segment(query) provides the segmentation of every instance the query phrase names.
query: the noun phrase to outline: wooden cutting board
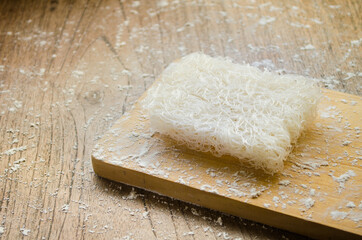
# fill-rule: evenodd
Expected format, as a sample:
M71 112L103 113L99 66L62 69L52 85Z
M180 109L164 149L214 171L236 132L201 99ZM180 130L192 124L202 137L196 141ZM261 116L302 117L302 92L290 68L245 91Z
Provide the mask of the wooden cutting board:
M283 173L271 176L241 165L238 160L231 158L217 158L208 154L200 153L178 146L171 140L152 131L145 113L137 102L132 110L117 121L114 125L97 143L92 155L93 170L100 176L115 181L124 183L174 198L248 219L315 238L352 239L360 238L362 234L362 194L361 190L362 178L362 138L360 132L362 121L362 102L361 97L323 89L324 96L319 106L317 118L305 135L301 137L287 161Z

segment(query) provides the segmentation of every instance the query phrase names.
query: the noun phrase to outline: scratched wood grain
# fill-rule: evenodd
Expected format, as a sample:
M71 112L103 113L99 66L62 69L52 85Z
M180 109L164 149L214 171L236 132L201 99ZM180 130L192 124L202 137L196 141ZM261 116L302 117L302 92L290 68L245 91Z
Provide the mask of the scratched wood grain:
M0 238L5 239L213 239L279 239L283 238L300 239L304 237L163 197L141 190L104 180L96 176L91 168L90 155L95 141L121 116L127 111L168 63L190 52L201 51L211 55L227 56L238 62L247 62L255 66L288 73L296 73L318 78L321 86L361 96L361 1L355 1L124 1L108 0L100 1L43 1L0 1Z

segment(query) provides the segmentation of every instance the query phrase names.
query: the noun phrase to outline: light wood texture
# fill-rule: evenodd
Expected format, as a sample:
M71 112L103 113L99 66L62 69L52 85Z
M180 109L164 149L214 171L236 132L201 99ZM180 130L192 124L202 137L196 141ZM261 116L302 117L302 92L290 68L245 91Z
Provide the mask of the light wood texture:
M222 239L229 238L235 239L304 239L301 236L160 196L138 189L105 180L95 175L91 165L91 151L96 140L133 105L164 67L174 60L188 53L201 50L210 55L228 56L238 62L244 61L258 66L320 78L322 86L357 95L361 95L361 1L265 1L261 0L251 1L142 1L138 2L110 0L57 1L2 0L0 4L0 233L2 239Z
M347 204L350 202L359 204L362 198L362 168L356 159L361 157L362 144L359 133L362 126L362 101L361 97L325 90L325 96L319 106L319 114L315 123L296 144L295 149L287 160L285 168L282 173L271 176L240 165L239 161L235 159L218 158L179 147L171 140L152 131L146 114L138 102L132 111L123 117L97 142L92 158L94 170L99 175L108 179L121 182L196 204L316 238L357 239L362 236L360 225L361 210Z

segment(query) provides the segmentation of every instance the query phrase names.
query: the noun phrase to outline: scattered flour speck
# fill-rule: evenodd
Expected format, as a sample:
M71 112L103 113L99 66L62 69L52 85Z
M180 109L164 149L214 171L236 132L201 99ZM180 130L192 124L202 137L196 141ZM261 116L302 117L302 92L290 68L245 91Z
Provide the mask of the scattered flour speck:
M357 206L353 203L355 202L349 201L346 205L347 208L354 208Z
M271 17L267 16L266 17L262 17L259 21L259 23L258 21L259 25L265 25L267 24L275 21L275 17Z
M21 228L20 231L24 236L28 236L31 231L30 229Z
M65 204L61 207L61 211L66 212L68 212L69 208L69 204Z
M314 50L315 48L313 45L309 44L307 45L306 45L300 48L302 50Z
M190 231L191 232L187 232L183 233L183 236L192 235L194 235L194 232Z
M329 214L331 214L333 220L341 220L345 219L348 215L348 212L338 211L333 211Z
M168 6L168 2L165 0L160 0L159 2L158 0L157 6L161 8L163 7L167 7Z
M140 2L138 1L133 1L132 3L132 7L136 7L140 6Z
M345 187L345 183L352 177L356 176L356 173L352 170L348 170L347 172L343 174L338 177L336 177L332 175L333 180L339 183L339 194Z
M307 210L314 206L315 201L311 198L304 198L306 199L301 199L300 202L305 206Z
M291 183L290 182L289 180L281 180L278 184L280 185L287 186Z

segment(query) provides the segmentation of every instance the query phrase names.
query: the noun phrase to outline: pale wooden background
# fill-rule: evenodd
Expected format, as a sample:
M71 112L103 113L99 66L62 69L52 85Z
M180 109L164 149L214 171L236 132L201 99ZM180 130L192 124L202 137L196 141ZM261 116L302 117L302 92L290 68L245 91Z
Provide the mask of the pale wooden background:
M27 1L0 1L0 229L0 238L5 239L226 239L303 239L297 235L163 197L138 189L100 179L93 172L90 160L90 154L94 143L139 97L168 63L188 53L202 51L211 55L227 56L238 62L244 62L283 73L296 73L319 78L320 86L361 95L361 50L362 34L361 1L267 1L120 1L113 0L95 1Z

